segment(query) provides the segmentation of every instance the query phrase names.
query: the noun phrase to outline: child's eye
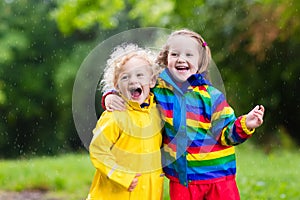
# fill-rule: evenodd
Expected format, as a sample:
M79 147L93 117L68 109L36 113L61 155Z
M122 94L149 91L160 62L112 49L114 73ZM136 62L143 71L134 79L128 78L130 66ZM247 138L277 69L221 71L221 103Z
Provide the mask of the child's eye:
M178 55L177 53L171 52L170 55L174 57Z
M137 77L144 77L144 74L143 73L139 73L138 72Z
M126 75L122 76L121 75L121 80L124 81L128 80L128 76Z
M193 56L193 54L189 53L187 53L186 56L189 57Z

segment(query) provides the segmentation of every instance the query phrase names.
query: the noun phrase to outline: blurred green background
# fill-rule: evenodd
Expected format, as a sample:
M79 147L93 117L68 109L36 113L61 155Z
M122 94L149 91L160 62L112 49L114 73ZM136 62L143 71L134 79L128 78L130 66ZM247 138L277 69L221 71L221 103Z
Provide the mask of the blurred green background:
M213 58L219 69L225 85L228 101L236 111L236 115L244 114L257 104L263 104L266 109L264 125L258 129L251 141L268 153L275 149L299 149L300 139L298 132L300 117L300 61L300 0L246 0L236 1L226 0L200 1L188 0L183 2L174 0L150 0L146 1L128 0L2 0L0 6L0 158L31 157L41 155L55 155L66 152L82 151L84 148L74 125L72 113L72 91L76 74L86 56L100 43L111 36L130 29L145 27L158 27L172 30L186 28L196 31L204 37L211 49Z
M235 110L237 116L245 113L258 104L263 104L266 110L264 123L250 140L237 148L238 166L237 180L241 194L241 199L299 199L299 170L293 170L300 162L299 152L300 136L297 129L300 118L300 12L300 0L241 0L237 1L227 0L188 0L184 1L168 0L39 0L2 0L0 6L0 200L6 191L36 190L40 192L47 192L45 199L84 199L87 195L95 169L89 160L89 155L82 142L75 127L72 110L72 92L77 73L85 59L99 44L117 34L138 28L154 27L172 30L187 28L195 31L202 35L211 49L213 58L222 76L225 85L227 100ZM87 98L95 99L95 111L101 112L100 101L101 95L98 93ZM168 199L168 188L166 183L164 199Z

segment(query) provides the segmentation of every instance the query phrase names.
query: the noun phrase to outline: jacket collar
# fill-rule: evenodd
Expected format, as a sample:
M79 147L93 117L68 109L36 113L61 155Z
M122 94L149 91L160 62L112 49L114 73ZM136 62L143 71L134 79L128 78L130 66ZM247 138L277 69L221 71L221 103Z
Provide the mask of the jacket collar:
M146 106L142 107L141 106L139 103L131 100L129 100L122 96L126 102L127 106L127 109L132 110L147 111L151 109L153 107L154 103L154 94L150 92L148 97L143 104L146 104Z
M179 86L173 78L168 69L165 69L160 75L159 77L162 79L167 83L171 85L171 86L179 91L185 92L188 90L192 90L194 86L209 85L211 85L211 83L207 80L203 77L205 77L205 73L199 74L194 74L190 76L187 80L188 81L183 82L181 86Z

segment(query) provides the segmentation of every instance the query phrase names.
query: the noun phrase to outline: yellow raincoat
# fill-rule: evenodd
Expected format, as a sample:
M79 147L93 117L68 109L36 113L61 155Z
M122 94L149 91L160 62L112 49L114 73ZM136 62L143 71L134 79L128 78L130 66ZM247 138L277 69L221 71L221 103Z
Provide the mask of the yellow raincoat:
M162 130L162 122L156 104L153 99L153 94L150 94L149 101L149 106L142 109L138 103L129 101L128 106L126 111L103 112L93 132L94 135L89 148L91 160L96 169L96 171L87 200L158 200L162 198L163 184L164 177L162 172L161 163L161 156L160 149L162 141L161 128ZM138 179L138 183L135 189L131 192L128 191L130 184L138 172L142 175Z

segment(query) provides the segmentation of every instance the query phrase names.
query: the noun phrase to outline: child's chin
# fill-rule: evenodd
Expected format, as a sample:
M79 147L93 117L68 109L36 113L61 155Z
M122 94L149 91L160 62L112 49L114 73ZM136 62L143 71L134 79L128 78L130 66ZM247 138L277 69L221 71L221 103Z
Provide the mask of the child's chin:
M138 98L134 98L132 96L130 100L135 102L139 102L138 103L142 100Z
M140 99L142 98L136 99L137 98L133 99L133 97L131 100L140 104L141 106L142 102L143 104L146 99Z

